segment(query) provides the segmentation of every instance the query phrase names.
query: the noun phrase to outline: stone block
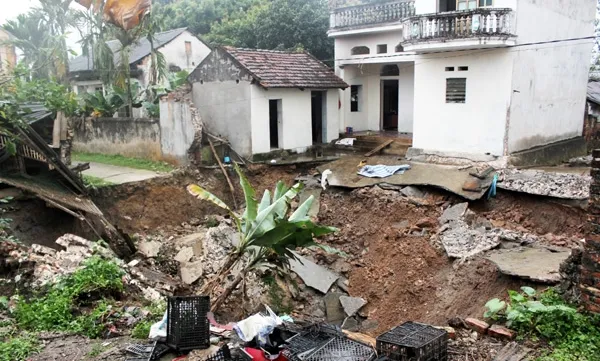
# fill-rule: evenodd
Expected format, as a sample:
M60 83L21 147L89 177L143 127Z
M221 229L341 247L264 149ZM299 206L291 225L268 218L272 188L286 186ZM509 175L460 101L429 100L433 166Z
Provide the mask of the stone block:
M186 284L193 284L202 276L203 272L203 266L202 268L203 263L201 260L196 262L182 263L180 267L180 272L182 281Z

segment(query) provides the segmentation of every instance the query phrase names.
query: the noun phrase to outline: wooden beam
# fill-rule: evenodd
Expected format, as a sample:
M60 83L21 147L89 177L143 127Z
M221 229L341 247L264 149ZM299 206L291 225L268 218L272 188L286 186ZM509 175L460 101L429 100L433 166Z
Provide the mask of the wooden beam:
M237 209L237 203L235 195L235 189L225 168L222 163L218 154L217 153L213 143L210 138L207 138L212 152L228 183L231 193L235 209Z
M394 140L389 140L381 144L372 150L365 154L365 157L369 157L379 152L394 142Z

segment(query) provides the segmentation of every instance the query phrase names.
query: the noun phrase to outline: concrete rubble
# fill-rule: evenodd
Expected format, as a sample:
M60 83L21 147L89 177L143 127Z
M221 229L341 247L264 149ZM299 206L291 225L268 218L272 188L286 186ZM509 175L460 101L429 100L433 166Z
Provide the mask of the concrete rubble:
M306 285L315 289L324 294L328 292L331 287L337 280L339 276L325 268L320 266L304 257L294 252L299 260L290 260L290 269L299 276Z
M589 198L589 190L591 182L591 177L574 174L564 173L556 173L534 170L503 169L499 171L500 177L496 187L507 190L557 198L581 200Z
M526 248L520 247L518 248L494 251L489 253L486 258L496 264L502 273L543 283L555 284L560 282L561 278L559 270L562 263L567 260L571 254L570 250L551 251L545 248Z
M347 316L351 317L355 315L361 308L367 304L367 301L362 298L345 296L341 296L339 300Z

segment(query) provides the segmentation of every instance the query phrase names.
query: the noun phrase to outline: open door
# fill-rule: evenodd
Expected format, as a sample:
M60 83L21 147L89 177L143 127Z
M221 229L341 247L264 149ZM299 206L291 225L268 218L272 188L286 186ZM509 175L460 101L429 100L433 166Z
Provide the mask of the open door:
M281 107L281 99L273 99L269 101L269 121L270 141L270 145L271 149L277 149L281 148L280 143L281 121L282 114Z
M326 93L322 91L313 91L311 94L311 105L312 127L312 138L313 144L317 144L326 143Z
M398 130L399 97L399 81L395 79L393 80L382 80L383 84L382 89L382 124L382 128L385 130Z

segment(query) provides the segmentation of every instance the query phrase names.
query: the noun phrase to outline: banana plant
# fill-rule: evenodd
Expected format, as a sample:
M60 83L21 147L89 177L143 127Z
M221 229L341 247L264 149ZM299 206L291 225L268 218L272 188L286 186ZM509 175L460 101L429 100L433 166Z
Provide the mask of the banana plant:
M292 251L298 248L319 247L330 253L342 253L332 248L315 242L314 238L338 231L336 228L318 225L312 222L307 213L315 199L312 195L292 213L291 204L304 186L300 183L296 184L288 189L282 181L278 182L273 192L266 190L258 202L255 190L239 167L234 165L236 171L240 179L240 184L244 194L246 206L244 213L240 215L216 196L197 185L190 185L186 188L190 194L202 200L207 201L227 211L236 224L240 238L238 244L228 256L217 276L204 285L201 292L213 296L218 287L239 263L243 261L244 265L233 281L220 294L216 299L211 308L214 313L244 279L248 272L259 269L269 269L283 276L289 274L290 261L298 258Z

